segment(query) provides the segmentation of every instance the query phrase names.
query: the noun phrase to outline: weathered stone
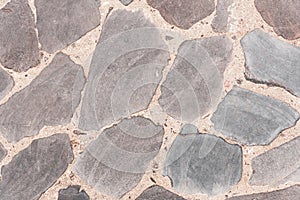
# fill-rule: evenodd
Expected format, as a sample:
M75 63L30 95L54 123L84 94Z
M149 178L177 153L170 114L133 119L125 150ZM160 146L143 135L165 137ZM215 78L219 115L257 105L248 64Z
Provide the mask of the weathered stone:
M276 99L255 93L251 91L234 86L232 90L227 94L223 101L219 104L218 108L211 119L214 124L214 128L219 131L224 135L247 145L266 145L271 143L280 133L282 131L296 124L296 122L300 116L298 112L287 104Z
M0 162L6 157L7 153L7 151L1 143L0 144Z
M151 121L142 117L134 117L134 118L122 120L119 124L105 130L99 135L97 139L93 141L79 157L75 165L74 169L78 176L95 189L102 193L119 198L138 184L145 172L150 162L157 154L162 144L162 142L164 131L162 126L157 126Z
M4 6L0 11L0 61L3 66L9 69L12 69L17 72L26 71L30 68L37 66L40 61L37 36L35 31L35 27L33 14L27 0L12 0Z
M300 153L300 136L280 146L270 150L256 157L252 160L252 164L253 174L249 181L251 185L274 185L284 183L291 181L298 182L300 181L299 171L300 167L300 159L299 161Z
M18 199L27 200L36 200L50 187L51 187L64 172L73 159L73 155L68 134L56 134L49 137L40 139L33 140L30 146L20 152L14 157L10 163L2 167L1 171L2 179L0 183L0 200L6 200Z
M103 27L100 39L95 51L90 69L79 121L79 128L85 130L98 130L104 126L112 123L133 113L146 109L150 103L157 88L158 84L162 77L162 70L168 63L169 55L167 47L158 30L151 22L147 20L141 11L133 12L122 10L118 10L113 12L108 18Z
M257 29L245 35L241 42L242 46L244 50L246 59L246 78L252 81L262 83L283 87L291 93L295 95L300 97L300 47L296 46L290 44L273 37L264 32L259 29Z
M294 39L300 38L300 1L296 0L255 0L255 5L258 11L262 17L269 25L273 27L275 32L279 35L287 39L293 40Z
M57 0L35 0L35 5L37 13L37 25L39 36L39 40L42 46L42 49L50 53L60 50L79 39L89 31L93 29L100 24L99 1L97 0L63 0L65 1Z
M13 78L8 74L1 68L0 69L0 100L11 90L14 84Z
M218 0L216 9L216 13L211 25L213 30L216 32L221 33L227 32L229 28L228 25L228 24L230 17L230 13L229 9L232 4L233 4L233 0Z
M121 3L126 6L133 2L133 0L120 0Z
M141 195L136 198L136 200L169 200L184 200L186 199L176 194L171 192L160 186L156 185L148 188L144 191L143 192Z
M72 185L74 186L70 186L66 189L63 189L59 190L58 200L90 200L90 199L87 193L83 190L79 191L80 190L80 186L78 185Z
M170 24L178 27L184 29L188 29L194 25L194 24L203 19L211 14L212 14L215 9L215 4L214 0L195 0L192 2L189 0L147 0L147 3L152 7L158 10L163 18Z
M15 94L4 104L0 106L0 133L10 142L16 142L27 136L30 136L38 134L39 130L45 126L52 126L61 125L69 123L77 106L79 105L81 94L85 81L83 70L80 66L71 61L69 57L59 52L54 58L51 64L44 69L31 83L31 84Z
M175 190L180 193L192 194L201 192L213 195L227 191L234 185L238 183L241 178L242 172L242 150L240 146L227 143L222 139L212 135L206 134L197 134L191 133L189 134L185 132L182 136L181 132L174 141L168 153L164 165L163 174L169 176L171 179Z
M164 110L171 116L174 118L190 123L208 113L210 109L216 106L223 89L223 73L231 59L232 47L232 43L230 39L225 36L217 36L213 37L186 41L181 44L178 51L177 56L171 69L162 85L161 92L161 96L159 99L159 103Z

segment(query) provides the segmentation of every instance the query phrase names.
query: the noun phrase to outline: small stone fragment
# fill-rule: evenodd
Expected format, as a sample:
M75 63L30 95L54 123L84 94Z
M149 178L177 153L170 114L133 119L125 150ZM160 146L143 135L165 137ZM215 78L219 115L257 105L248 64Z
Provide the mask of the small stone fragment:
M42 193L43 193L54 184L57 180L65 171L73 159L73 153L71 147L69 138L67 134L56 134L49 137L33 140L29 147L21 151L14 157L10 163L2 167L1 171L2 179L0 183L0 200L15 200L19 199L26 200L38 200Z
M120 0L121 3L126 6L133 2L133 0Z
M296 96L300 97L300 47L292 45L288 43L273 37L259 29L257 29L244 36L244 37L241 41L242 47L243 47L246 59L246 72L245 74L247 79L249 79L254 82L265 83L271 85L279 86L284 88Z
M7 153L7 151L1 143L0 144L0 162L6 157Z
M90 199L87 193L83 190L79 191L80 190L80 186L78 185L72 185L74 186L70 186L66 189L63 189L59 190L59 193L58 200L90 200Z
M2 65L6 68L11 69L18 72L26 71L30 68L37 66L40 62L38 44L37 36L35 31L35 27L33 14L27 0L12 0L4 6L0 11L0 61Z
M14 82L12 77L1 68L0 69L0 100L11 90L14 85Z
M214 31L218 33L222 33L227 32L229 28L228 25L230 17L230 13L229 9L232 4L233 4L233 0L218 0L216 9L216 13L214 18L212 22L212 27Z
M168 153L164 164L163 175L166 175L170 177L172 181L174 189L179 193L192 194L201 192L211 195L219 194L228 190L234 185L238 183L241 178L242 172L242 150L240 146L227 143L222 139L212 135L206 134L194 134L180 133L174 141Z
M300 181L299 171L300 167L300 160L299 162L300 154L300 136L278 147L272 149L256 157L252 160L252 164L253 174L249 181L251 185L273 185L284 184L290 181L296 182Z
M136 198L136 200L184 200L186 199L176 194L171 192L160 186L156 185L148 188L144 191L143 192L141 195Z
M211 120L214 124L214 128L219 131L224 135L247 145L269 145L280 133L280 132L296 124L296 123L300 116L298 112L287 104L276 99L255 93L245 89L234 86L232 90L228 93L224 99L219 105Z

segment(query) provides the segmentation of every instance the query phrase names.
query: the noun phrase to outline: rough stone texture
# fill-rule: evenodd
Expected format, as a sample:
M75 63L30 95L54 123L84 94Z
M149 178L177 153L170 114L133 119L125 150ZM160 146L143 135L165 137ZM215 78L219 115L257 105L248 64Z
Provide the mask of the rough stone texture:
M0 162L6 157L7 153L7 151L1 143L0 144Z
M12 77L1 68L0 69L0 100L11 90L14 85L14 82Z
M299 161L300 153L300 136L276 148L270 150L256 157L252 160L252 164L253 174L249 181L251 185L272 185L283 184L289 181L299 182L300 180L299 172L300 166L300 159Z
M214 31L219 33L223 33L228 31L229 28L228 25L230 14L229 9L232 4L233 4L233 0L218 0L216 9L216 13L211 25Z
M0 61L3 66L9 69L12 69L17 72L26 71L30 68L37 66L40 62L38 44L37 36L34 27L35 29L33 14L27 0L13 0L6 4L0 11Z
M162 77L162 70L168 63L169 54L166 46L157 28L150 22L145 17L141 11L133 12L122 10L117 10L110 15L104 24L99 42L94 53L89 73L88 80L83 101L79 123L79 128L85 130L98 130L104 126L114 122L133 113L146 109L150 103L158 84Z
M276 99L255 93L251 91L234 86L232 90L228 93L224 99L219 105L216 111L213 115L211 119L214 124L214 128L219 131L224 135L247 145L266 145L270 143L278 136L280 132L296 124L296 122L300 116L298 112L287 104Z
M227 143L222 139L212 135L206 134L195 134L193 130L192 133L189 133L179 134L174 141L168 153L164 165L163 174L168 176L171 178L174 188L177 192L189 194L198 193L206 193L210 195L213 195L227 191L234 185L238 183L241 178L242 172L242 150L240 146Z
M136 200L184 200L186 199L176 194L171 192L160 186L156 185L148 188L144 191L143 192L141 195L136 198Z
M291 93L299 97L300 97L300 47L292 45L283 41L273 37L259 29L257 29L244 36L241 42L243 48L245 53L246 61L246 77L254 82L265 83L272 85L283 87Z
M273 191L272 192L260 193L248 195L234 197L227 199L230 200L299 200L300 194L300 185L296 185L285 189Z
M287 39L293 40L294 39L300 38L300 1L296 0L255 0L255 5L258 11L262 17L269 25L273 27L275 32L279 35Z
M177 56L171 69L162 85L161 91L162 91L161 95L159 99L159 103L168 114L174 118L190 123L206 114L212 108L217 104L223 88L223 73L231 59L232 47L232 43L230 39L225 36L217 36L208 38L185 41L180 45Z
M42 46L42 49L50 53L60 50L64 48L68 45L74 42L84 35L89 31L94 28L100 24L99 1L97 0L63 0L65 1L57 0L35 0L35 5L37 13L37 25L39 36L39 40Z
M77 65L67 56L61 53L56 55L51 64L44 69L37 78L32 81L30 85L29 85L19 92L15 93L6 103L0 106L0 133L10 142L16 142L27 136L30 136L38 134L39 130L45 126L49 126L62 125L70 122L74 112L79 103L81 96L81 91L83 88L85 81L84 73L81 67Z
M208 16L215 10L215 4L214 0L196 0L192 1L188 0L147 0L147 3L152 7L158 10L163 18L170 24L178 27L184 29L188 29L194 25L194 24Z
M72 185L74 186L70 186L66 189L63 189L59 190L58 200L90 200L90 199L87 193L83 190L79 191L80 190L80 186L78 185Z
M133 2L133 0L120 0L121 3L126 6Z
M100 192L114 197L119 198L136 186L141 179L150 162L157 154L161 146L164 132L162 126L157 126L151 121L142 117L134 117L134 118L122 120L119 124L105 130L99 135L97 139L93 141L79 157L79 158L75 164L74 170L84 181Z
M58 178L62 175L67 168L69 163L71 163L73 159L73 153L71 147L69 138L67 134L56 134L49 137L40 139L34 140L29 147L21 151L14 157L10 163L2 167L1 171L2 179L0 183L0 200L7 200L18 199L27 200L38 200L42 193L55 183Z

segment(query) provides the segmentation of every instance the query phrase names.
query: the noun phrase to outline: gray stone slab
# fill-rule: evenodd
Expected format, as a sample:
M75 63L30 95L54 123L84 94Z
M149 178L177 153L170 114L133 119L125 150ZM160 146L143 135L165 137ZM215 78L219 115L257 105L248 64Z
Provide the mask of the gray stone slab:
M14 85L14 81L12 77L1 68L0 69L0 100L6 95L7 95L8 92L12 89Z
M252 159L252 165L253 173L249 182L252 185L273 185L284 184L290 181L293 182L299 182L300 180L299 172L300 166L300 136L278 147L272 149Z
M151 120L141 117L134 117L130 119L124 119L118 124L105 130L99 135L97 139L93 141L79 157L75 164L74 169L77 175L81 178L88 184L98 191L114 197L119 198L136 186L139 182L147 169L150 162L158 153L162 144L164 131L162 126L155 125Z
M120 0L121 3L126 6L133 2L133 0Z
M212 14L215 9L215 4L214 0L196 0L192 1L188 0L147 0L147 3L152 7L158 10L163 18L170 24L178 27L184 29L188 29L198 22L211 14Z
M148 188L140 195L135 199L138 200L184 200L186 199L174 193L169 191L162 187L157 185L155 185Z
M59 190L58 200L90 200L90 199L87 193L83 190L79 191L80 190L80 186L78 185L73 185L71 186L67 187L69 188Z
M164 164L163 175L167 175L171 178L174 189L178 192L187 194L202 193L213 195L225 192L230 189L233 185L237 184L241 178L242 174L242 150L240 146L227 143L222 139L212 135L206 134L190 134L184 133L182 136L181 132L174 141L168 153Z
M233 4L233 0L218 0L217 3L216 9L216 13L211 25L214 31L219 33L223 33L228 31L229 30L229 26L228 26L230 18L230 10L229 12L230 6L234 5Z
M162 71L168 63L169 56L168 49L158 29L147 19L141 11L134 12L123 10L115 10L107 19L103 27L100 38L93 56L82 105L81 114L79 122L79 128L83 130L99 130L104 126L112 123L133 113L146 109L150 103L162 77Z
M159 101L160 106L171 116L176 119L189 123L203 116L216 106L223 89L223 75L224 71L231 59L232 49L232 42L227 36L216 36L202 39L189 40L182 43L179 48L176 58L171 69L162 85Z
M241 42L245 54L246 60L246 65L245 63L246 71L246 78L254 82L270 84L272 86L279 86L284 88L293 94L299 97L300 95L300 47L292 45L288 43L273 37L259 29L257 29L244 36Z
M60 50L79 39L89 31L97 27L100 23L99 0L63 0L65 1L57 0L35 0L35 4L37 15L37 25L39 36L39 40L42 46L42 49L50 53Z
M33 14L27 0L12 0L4 6L0 11L0 61L3 66L9 69L19 72L26 71L30 68L37 66L40 62L37 36L35 31L35 27Z
M6 157L7 153L7 151L4 147L2 143L0 143L0 162Z
M81 96L81 92L85 83L85 79L82 67L75 64L67 55L60 53L55 56L53 60L27 87L16 93L4 104L0 106L0 133L10 142L16 142L27 136L37 135L44 126L50 126L63 125L69 123L76 108L79 104Z
M73 153L71 147L69 138L67 134L57 134L44 138L33 140L29 147L19 152L17 155L13 157L11 162L1 168L2 181L0 183L0 199L3 200L36 200L49 188L50 188L65 171L73 159Z
M214 124L214 128L226 136L246 145L268 145L284 130L295 125L300 116L300 114L286 103L273 98L258 94L248 90L234 86L219 105L211 120Z

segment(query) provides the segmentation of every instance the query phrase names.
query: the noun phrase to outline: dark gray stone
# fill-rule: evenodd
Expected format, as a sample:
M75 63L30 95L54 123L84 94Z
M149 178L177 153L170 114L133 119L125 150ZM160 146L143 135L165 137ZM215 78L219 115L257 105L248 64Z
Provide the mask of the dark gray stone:
M215 9L215 4L214 0L196 0L192 1L188 0L147 0L147 3L152 7L158 10L163 18L170 24L178 27L184 29L188 29L198 22L211 14L212 14Z
M141 195L136 198L136 200L184 200L186 199L176 194L171 192L160 186L156 185L148 188L144 191L143 192Z
M252 160L252 164L253 174L250 179L249 183L252 185L273 185L284 184L289 181L296 182L300 181L299 171L300 167L299 156L300 158L300 136L278 147L272 149L256 157Z
M12 77L1 68L0 69L0 100L11 90L14 85L14 82Z
M214 128L219 131L224 135L247 145L268 145L284 130L296 124L296 123L300 116L298 112L287 104L276 99L255 93L251 91L234 86L232 90L228 93L222 102L218 106L218 108L211 119L214 124Z
M7 151L1 143L0 144L0 162L6 157L7 153Z
M39 40L42 46L42 49L50 53L60 50L79 39L89 31L97 27L100 23L99 0L62 0L35 0L35 5L37 13L37 25L39 36Z
M216 13L214 18L212 22L212 27L215 32L222 33L227 32L229 28L228 25L229 19L230 21L230 14L229 7L233 4L233 0L218 0L216 9Z
M51 64L44 69L27 87L13 95L6 103L0 106L0 133L10 142L16 142L27 136L35 135L45 126L50 126L63 125L69 123L77 106L79 105L81 94L85 81L83 70L80 66L71 61L69 57L59 52L54 58Z
M169 72L165 81L163 82L161 90L161 96L159 99L159 103L164 110L171 116L174 118L190 123L208 113L212 108L216 106L223 89L223 75L224 71L231 59L232 49L232 42L227 36L216 36L208 38L191 40L183 42L180 46L175 60L170 72Z
M283 87L291 93L299 97L300 97L300 47L292 45L283 41L273 37L264 32L259 29L257 29L244 36L241 42L243 48L245 53L246 61L246 74L245 72L246 78L252 81L260 83L265 83L270 85Z
M104 24L99 42L96 48L91 65L82 105L81 114L79 122L79 128L83 130L99 130L104 126L142 110L147 109L162 77L162 70L168 63L169 55L167 47L157 28L149 21L145 17L141 11L134 12L123 10L118 10L111 13Z
M194 134L180 133L174 141L168 153L164 164L163 175L168 175L171 179L175 190L180 193L190 194L197 193L206 193L210 195L213 195L227 191L234 185L238 183L242 175L242 150L240 146L227 143L222 139L212 135L206 134Z
M49 137L33 140L29 147L21 151L14 157L10 163L2 167L1 171L2 179L0 183L0 199L3 200L37 200L47 189L51 187L64 172L73 159L73 153L71 147L69 138L67 134L56 134Z
M133 0L120 0L121 3L126 6L133 2Z
M75 164L74 170L78 176L95 189L100 192L114 197L119 198L136 186L139 182L144 174L150 162L158 153L162 144L164 131L162 126L156 126L151 120L141 117L134 117L130 119L124 119L118 124L105 130L99 135L97 139L93 141L79 157Z
M33 14L27 0L12 0L4 6L0 11L0 61L2 65L6 68L11 69L18 72L26 71L30 68L37 66L40 62L38 44L37 36L35 31L35 27Z
M80 186L78 185L72 185L74 186L70 186L66 189L63 189L59 190L58 200L90 200L90 199L87 193L83 190L79 191L80 190Z

